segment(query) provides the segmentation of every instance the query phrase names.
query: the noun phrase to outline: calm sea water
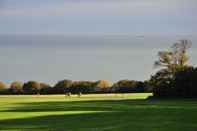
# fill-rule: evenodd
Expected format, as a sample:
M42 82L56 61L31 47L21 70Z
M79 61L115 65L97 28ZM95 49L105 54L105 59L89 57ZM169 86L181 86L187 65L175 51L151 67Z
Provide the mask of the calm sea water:
M54 84L58 81L63 79L82 80L92 80L105 79L113 81L113 82L122 79L126 79L145 80L150 78L150 76L157 70L153 68L153 64L157 57L157 52L161 50L166 50L175 42L180 39L186 38L192 40L193 44L192 49L189 50L190 58L190 63L197 65L197 36L142 36L120 35L104 35L74 36L52 35L0 35L0 80L9 83L16 80L26 81L31 80L35 80L52 84Z

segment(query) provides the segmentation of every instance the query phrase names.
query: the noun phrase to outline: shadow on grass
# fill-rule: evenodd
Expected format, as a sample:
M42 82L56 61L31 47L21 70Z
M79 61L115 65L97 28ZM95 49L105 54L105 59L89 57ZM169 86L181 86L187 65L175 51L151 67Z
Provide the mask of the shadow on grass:
M133 106L137 106L152 105L153 102L154 104L154 101L146 100L91 100L88 101L67 101L63 102L63 101L41 102L36 102L18 103L16 104L17 106L13 108L5 110L0 110L0 112L37 112L56 111L111 111L128 110L133 104Z
M115 100L117 101L107 100L100 101L96 101L84 101L46 102L42 102L20 103L14 108L1 111L1 113L11 112L12 113L26 113L28 115L24 118L17 118L2 120L0 120L0 130L16 129L21 130L41 130L74 131L93 131L97 130L102 131L106 130L125 131L135 130L137 131L141 130L143 131L156 130L165 131L169 130L180 131L192 131L197 128L197 119L190 119L193 117L197 118L196 109L190 108L186 108L181 104L174 104L170 106L174 108L170 108L164 104L156 101L150 100ZM35 116L28 116L29 112L40 113L39 115ZM63 114L54 114L62 111L63 111ZM52 112L49 114L41 114L45 112ZM70 111L73 113L66 113Z

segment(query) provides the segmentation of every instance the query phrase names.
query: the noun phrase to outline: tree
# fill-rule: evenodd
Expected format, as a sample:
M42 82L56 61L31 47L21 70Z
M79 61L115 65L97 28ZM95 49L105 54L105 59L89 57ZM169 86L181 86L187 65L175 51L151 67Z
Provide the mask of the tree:
M149 86L150 84L153 88L153 95L157 97L160 96L158 97L170 96L172 94L173 90L173 84L172 84L174 80L174 78L171 72L167 69L163 69L159 71L158 71L155 75L151 76L151 78L149 82Z
M40 92L40 83L35 81L30 81L26 83L23 85L23 91L27 94L39 94Z
M16 94L21 94L23 91L22 87L23 89L23 83L19 81L15 81L11 83L10 88L11 93Z
M96 84L94 82L90 81L74 81L72 85L69 89L69 92L76 94L85 93L91 93L95 92L94 84Z
M119 81L113 84L115 85L112 86L112 90L116 92L127 93L142 92L144 92L144 83L139 81L131 80L121 80Z
M153 76L151 78L150 82L153 86L153 92L154 96L171 97L179 96L180 90L176 90L180 88L176 86L178 85L178 83L182 83L179 81L177 84L177 78L180 78L188 76L186 75L178 75L177 77L177 73L180 74L180 71L186 68L190 68L190 67L187 63L189 59L188 55L187 54L187 48L188 50L191 46L191 41L187 40L180 40L180 41L176 43L172 46L170 51L163 51L158 53L160 59L155 62L155 66L165 67L160 70Z
M197 97L197 87L196 89L197 83L197 68L185 66L185 67L178 69L174 75L172 76L174 77L166 77L166 74L165 77L159 77L162 75L158 74L161 72L159 72L150 80L155 87L153 90L153 92L154 96L161 97ZM169 74L168 76L170 76Z
M0 90L3 90L7 88L6 84L4 84L4 83L0 81Z
M70 80L62 80L60 81L55 85L53 89L54 91L54 93L61 94L68 92L68 90L72 85L72 81Z
M174 54L174 62L178 65L182 67L186 65L189 59L188 55L186 53L187 49L191 47L192 43L191 41L187 40L180 40L180 41L179 43L175 43L172 47Z
M7 88L6 84L0 81L0 94L9 94L8 88Z
M45 83L40 83L40 94L52 94L53 92L52 93L52 88L49 84Z
M109 92L110 88L109 87L111 86L111 82L107 80L100 80L95 83L96 89L96 91L101 92Z
M176 94L175 95L179 97L197 97L197 87L196 89L197 85L197 68L191 67L185 67L181 69L175 73L174 80L174 87L176 91Z
M148 92L149 93L153 92L153 88L154 88L150 80L146 80L143 82L144 86L144 92Z
M188 55L187 54L187 49L191 48L192 42L188 40L180 40L180 41L176 43L172 46L170 51L160 51L158 54L159 58L160 59L156 61L154 65L156 66L154 67L158 67L158 66L167 68L169 71L174 72L175 72L177 68L181 68L187 65L187 63L189 59Z

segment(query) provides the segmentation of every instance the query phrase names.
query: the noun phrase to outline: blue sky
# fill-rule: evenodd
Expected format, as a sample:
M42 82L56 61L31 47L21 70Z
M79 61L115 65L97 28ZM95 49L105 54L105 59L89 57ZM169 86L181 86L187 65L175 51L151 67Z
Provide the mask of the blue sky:
M196 27L197 19L196 15L197 9L197 0L34 0L0 0L0 34L69 34L80 34L85 33L89 34L94 33L112 33L119 34L123 33L140 34L193 34L197 32L197 25Z

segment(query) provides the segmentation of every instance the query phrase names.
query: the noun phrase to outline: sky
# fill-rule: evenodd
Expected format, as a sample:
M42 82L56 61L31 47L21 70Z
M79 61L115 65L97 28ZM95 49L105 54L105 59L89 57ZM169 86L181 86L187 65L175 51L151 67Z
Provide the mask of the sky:
M36 0L29 1L31 0L0 0L0 34L95 34L163 34L193 34L197 32L197 25L196 27L197 19L196 15L197 9L197 0Z
M145 80L150 78L150 75L154 74L153 64L157 57L157 52L163 50L169 49L171 45L181 39L190 39L193 43L192 48L189 52L190 56L190 63L197 66L197 46L196 44L197 40L197 18L196 14L197 10L197 0L0 0L0 80L10 84L12 81L19 80L25 82L29 80L36 80L42 82L46 82L53 84L62 79L83 80L93 80L106 79L114 82L121 79Z

